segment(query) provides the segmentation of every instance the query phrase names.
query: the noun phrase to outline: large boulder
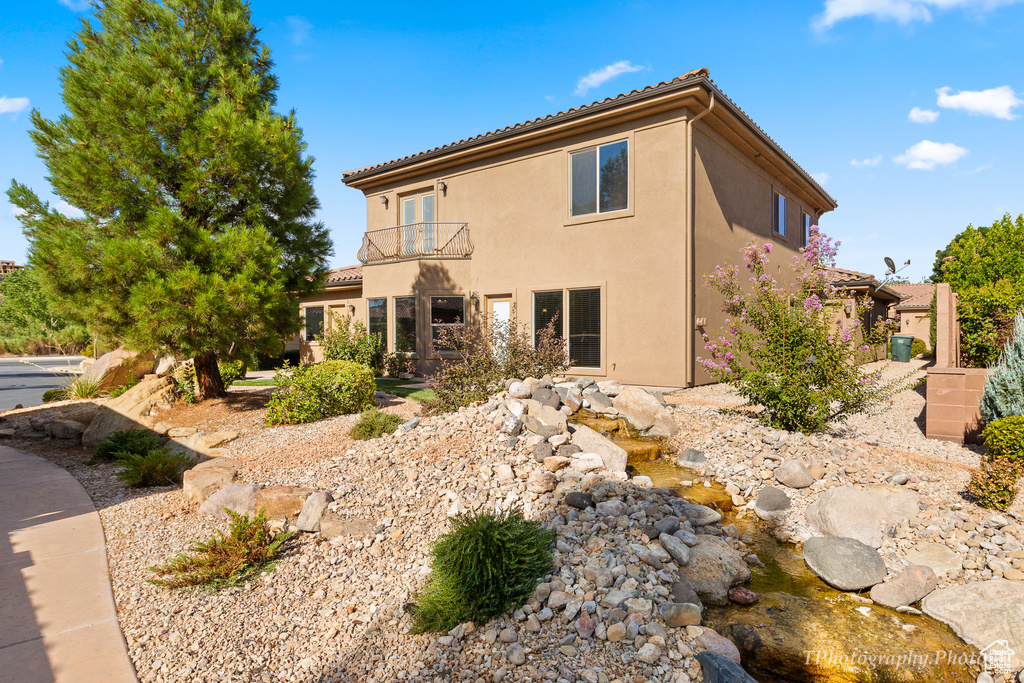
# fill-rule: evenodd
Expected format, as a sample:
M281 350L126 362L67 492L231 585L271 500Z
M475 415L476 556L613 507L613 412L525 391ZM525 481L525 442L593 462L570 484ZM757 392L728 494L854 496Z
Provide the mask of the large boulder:
M154 369L154 356L150 354L142 354L128 350L124 348L119 348L100 357L85 371L84 376L91 379L100 379L100 389L106 390L121 386L146 374L152 373Z
M282 485L268 486L256 493L254 503L257 510L264 507L267 518L283 516L293 518L300 513L308 497L315 491L309 488Z
M753 507L755 513L763 520L778 522L785 518L785 510L790 507L791 501L788 495L780 489L770 486L765 486L758 494Z
M584 425L574 425L575 430L571 436L572 444L578 446L584 453L595 453L601 456L606 469L617 472L625 472L628 461L628 453L609 439L596 431Z
M255 497L262 487L258 484L240 483L231 483L211 494L200 507L198 511L199 514L220 519L229 519L229 515L225 512L224 508L240 514L252 516L255 514Z
M984 651L993 652L990 648L1013 652L1008 655L1008 670L1016 671L1024 667L1024 583L995 578L991 580L952 586L932 592L922 602L922 610L928 615L949 625L958 636L968 643Z
M920 497L908 489L883 486L870 486L866 488L847 487L832 488L824 492L807 508L806 518L811 528L824 535L838 536L842 530L854 524L862 523L877 527L886 523L896 523L908 520L916 516L919 510Z
M46 426L46 430L52 438L64 440L80 440L87 426L80 422L72 420L57 419L49 422Z
M937 584L937 578L935 573L931 568L918 565L911 565L899 574L882 583L873 586L870 593L870 597L874 602L893 609L902 606L907 606L919 601L933 591Z
M238 461L223 458L215 458L198 464L183 473L183 493L187 499L203 503L215 492L234 482L237 478L238 472Z
M310 494L304 503L296 523L297 528L305 532L320 532L321 518L326 511L329 503L333 501L333 497L330 493L321 491Z
M680 579L687 582L706 605L725 605L729 603L728 596L729 589L750 579L752 574L741 553L734 549L723 539L715 536L701 535L697 544L690 549L688 563L679 568Z
M798 460L788 460L778 467L774 473L775 479L780 483L788 487L798 489L807 488L814 482L814 478L804 463Z
M123 394L102 405L82 436L83 446L92 447L104 440L114 431L125 431L135 429L148 429L152 426L148 416L155 406L168 404L173 398L173 382L169 377L145 380Z
M841 590L854 591L865 589L883 581L886 576L886 569L883 559L876 550L855 539L838 537L812 537L804 543L804 560L813 573L830 585Z
M697 654L696 658L701 667L704 683L757 683L755 679L745 672L741 665L729 658L709 650Z
M651 436L670 437L678 433L679 428L661 402L645 390L638 387L628 386L623 388L618 395L614 397L612 404L630 423L644 434Z
M929 542L923 542L916 544L905 552L905 558L910 564L925 566L931 568L937 576L944 576L953 577L959 574L962 568L962 556L944 544Z

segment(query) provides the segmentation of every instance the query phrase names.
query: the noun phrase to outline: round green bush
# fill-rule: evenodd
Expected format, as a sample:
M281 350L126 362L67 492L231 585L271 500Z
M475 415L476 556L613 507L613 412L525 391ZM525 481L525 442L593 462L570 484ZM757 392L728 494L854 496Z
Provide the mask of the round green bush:
M982 435L989 462L999 459L1006 459L1024 465L1024 416L1011 416L995 420L986 425Z
M295 369L291 376L283 380L268 403L265 421L269 425L307 423L329 416L359 412L374 405L376 389L373 372L369 367L347 361L326 361L318 364L301 366Z
M924 341L918 338L915 338L912 343L911 352L911 356L915 357L919 356L927 351L927 347Z

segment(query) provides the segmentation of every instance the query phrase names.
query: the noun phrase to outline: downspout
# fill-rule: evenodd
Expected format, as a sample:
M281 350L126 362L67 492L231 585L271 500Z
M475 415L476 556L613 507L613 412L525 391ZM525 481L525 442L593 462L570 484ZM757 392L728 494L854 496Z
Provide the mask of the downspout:
M686 160L686 181L689 186L686 192L687 203L686 218L684 226L684 285L689 290L684 297L684 308L683 317L689 327L684 337L686 362L685 367L686 386L695 386L695 354L696 322L694 314L695 296L695 260L694 256L695 240L695 196L694 161L695 151L693 139L693 124L712 111L715 105L715 92L711 91L709 104L707 108L687 121L686 135L687 139Z

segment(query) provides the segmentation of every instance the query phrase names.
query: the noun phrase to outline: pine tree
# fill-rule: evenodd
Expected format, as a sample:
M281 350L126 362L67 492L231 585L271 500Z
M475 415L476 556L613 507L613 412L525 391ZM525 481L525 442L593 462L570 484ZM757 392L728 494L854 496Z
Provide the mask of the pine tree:
M90 324L99 333L140 351L163 351L194 358L200 393L206 398L224 393L217 365L218 355L281 351L284 341L299 330L298 295L322 287L331 246L325 227L313 219L319 205L312 188L312 162L292 111L286 116L275 111L277 85L268 48L258 40L247 3L238 0L110 0L97 4L93 23L86 20L69 44L61 79L67 114L51 121L33 110L31 136L48 169L54 193L86 213L80 220L63 215L15 180L7 193L12 204L26 212L19 217L30 243L30 263L37 268L43 288L65 311Z
M1013 330L1002 351L996 364L991 367L988 372L980 404L982 417L987 422L1006 417L1024 415L1024 311L1020 311L1015 317Z

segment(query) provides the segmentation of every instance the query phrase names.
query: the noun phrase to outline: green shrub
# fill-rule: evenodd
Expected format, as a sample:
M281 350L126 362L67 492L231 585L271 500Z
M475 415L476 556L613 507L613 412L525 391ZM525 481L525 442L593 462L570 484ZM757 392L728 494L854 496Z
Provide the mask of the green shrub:
M380 410L375 407L364 410L359 420L350 432L352 438L358 440L366 440L378 438L385 434L392 434L405 421L400 416Z
M996 364L989 369L980 403L981 414L986 421L991 422L1007 417L1024 415L1024 312L1018 312L1015 318L1013 331L1002 351Z
M163 578L149 579L150 583L175 588L195 586L224 587L241 585L261 571L270 568L287 541L292 536L291 532L273 533L270 528L263 507L254 518L224 508L231 519L229 534L217 529L217 536L206 542L193 542L191 553L180 553L165 565L146 568Z
M741 274L740 266L718 267L704 278L705 285L721 293L727 328L715 337L704 334L704 343L711 356L697 361L712 378L733 385L750 406L762 406L758 418L774 427L791 431L810 432L820 430L830 423L842 423L854 414L868 413L886 404L890 397L912 385L913 370L895 379L883 380L882 371L864 372L858 364L887 330L885 322L867 331L860 321L865 319L867 298L858 301L856 318L847 326L838 321L830 303L849 296L833 285L830 269L835 266L836 245L812 225L809 243L790 264L794 276L786 286L776 278L777 269L769 264L773 243L750 240L742 251L747 273Z
M383 371L383 346L380 334L369 334L362 321L354 321L349 315L335 316L332 312L328 317L323 332L315 337L320 346L324 361L348 361L369 367L378 372Z
M268 404L265 420L267 425L307 423L329 416L358 412L374 405L376 391L373 372L369 367L346 361L327 361L312 365L300 366L292 370L287 366L278 372L276 379L278 386Z
M229 387L236 381L244 379L247 373L247 367L245 361L242 360L222 361L218 365L222 381L225 387Z
M181 453L172 452L169 448L161 447L150 450L144 454L122 451L116 453L114 463L122 468L116 475L127 486L138 487L158 486L180 484L184 470L194 465L193 459Z
M1021 463L1004 458L997 458L993 460L983 459L979 470L973 473L968 488L982 506L998 510L1005 510L1011 505L1018 490L1018 482L1024 470Z
M62 390L64 399L81 399L96 398L104 394L101 388L103 378L84 375L78 375L68 381Z
M988 460L993 461L1000 459L1006 459L1024 465L1024 416L1011 416L996 420L986 425L982 435Z
M477 325L447 326L442 328L438 339L432 342L433 350L444 358L440 369L431 379L430 385L436 396L423 402L424 408L431 413L451 412L477 401L482 401L503 388L505 380L511 378L539 377L563 372L569 368L566 342L558 332L557 314L544 329L538 331L536 344L528 325L519 325L514 305L508 322L497 322L486 318Z
M1004 279L978 287L972 287L958 292L957 314L960 320L961 336L961 361L963 367L984 368L996 362L1013 329L1016 313L1024 307L1024 280L1017 282Z
M927 351L927 347L925 342L919 338L915 338L912 343L911 350L911 356L915 357L919 356L923 354Z
M44 391L42 398L43 402L46 403L64 400L64 389L52 389Z
M182 399L185 403L192 404L196 402L198 397L195 366L192 362L184 362L175 369L172 376L176 385L176 392Z
M415 596L415 606L411 611L414 618L413 632L447 631L459 623L470 621L482 623L506 613L511 607L528 599L536 587L536 583L552 566L552 546L555 539L555 531L541 528L539 522L525 520L519 508L502 513L463 514L450 519L451 530L431 544L432 570L430 579L423 591Z
M114 388L109 391L109 397L114 398L119 397L138 384L139 380L132 376L126 383Z
M112 433L102 442L97 445L89 464L95 464L99 462L110 462L116 459L120 453L129 453L139 455L143 455L160 447L164 440L155 434L146 430L137 429L122 431L116 431Z

